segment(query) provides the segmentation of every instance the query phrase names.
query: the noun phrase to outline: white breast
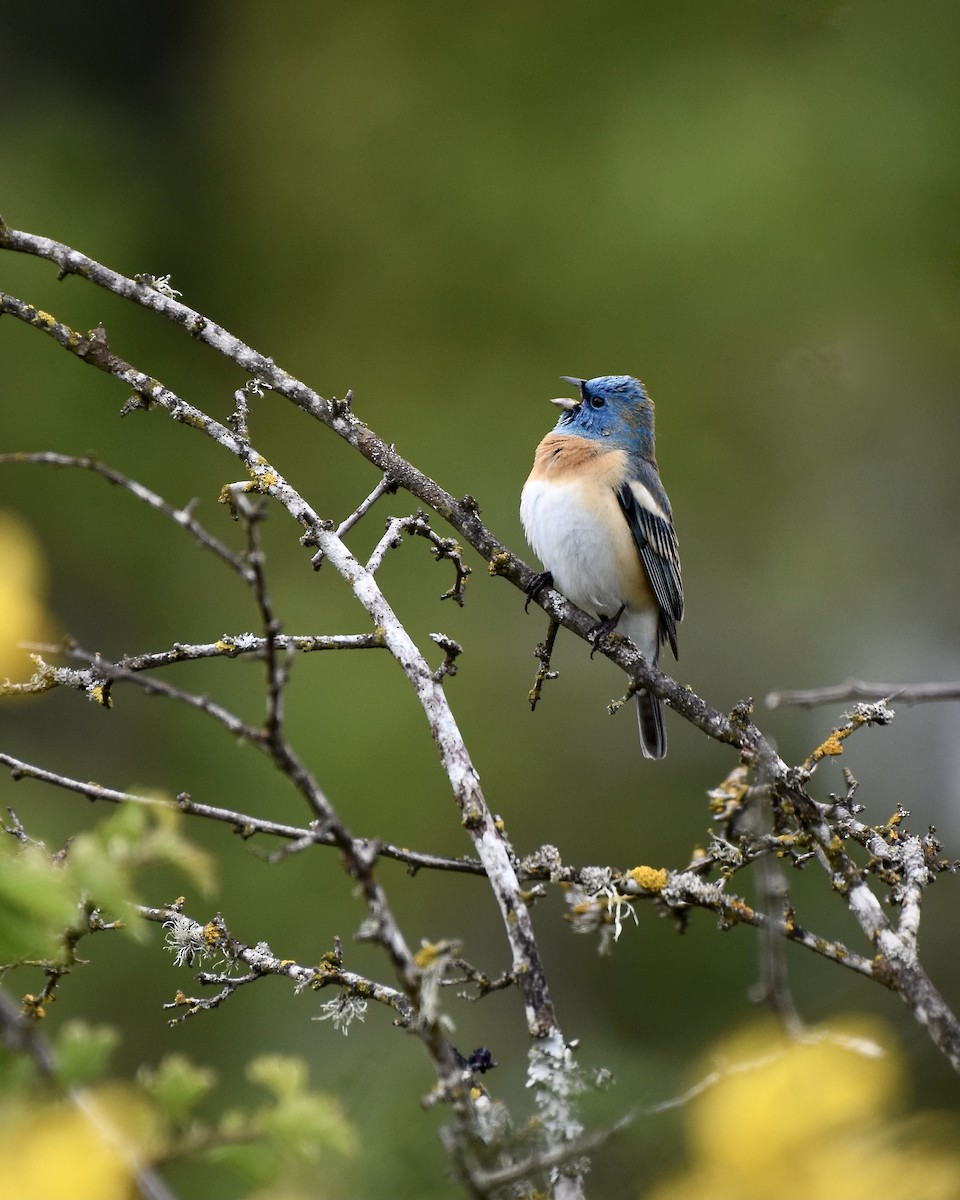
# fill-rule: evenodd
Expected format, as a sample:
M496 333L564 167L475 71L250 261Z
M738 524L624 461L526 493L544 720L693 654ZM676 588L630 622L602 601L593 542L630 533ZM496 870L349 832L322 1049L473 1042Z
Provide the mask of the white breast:
M630 529L611 488L592 487L579 480L550 481L533 478L526 483L521 496L520 516L529 542L546 569L552 574L556 588L582 609L610 618L624 605L628 606L619 627L645 654L657 648L657 612Z

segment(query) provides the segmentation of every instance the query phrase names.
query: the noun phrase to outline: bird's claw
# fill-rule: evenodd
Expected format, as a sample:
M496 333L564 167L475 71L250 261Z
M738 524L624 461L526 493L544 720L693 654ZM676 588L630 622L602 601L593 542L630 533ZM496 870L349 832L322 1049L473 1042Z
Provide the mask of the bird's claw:
M527 591L527 598L525 604L525 612L528 611L529 605L531 601L535 601L541 592L545 589L553 586L553 577L550 571L545 571L535 576L533 581Z
M613 634L626 606L624 603L614 616L601 619L590 632L589 639L592 645L590 656L591 660L595 654L602 646L605 641Z

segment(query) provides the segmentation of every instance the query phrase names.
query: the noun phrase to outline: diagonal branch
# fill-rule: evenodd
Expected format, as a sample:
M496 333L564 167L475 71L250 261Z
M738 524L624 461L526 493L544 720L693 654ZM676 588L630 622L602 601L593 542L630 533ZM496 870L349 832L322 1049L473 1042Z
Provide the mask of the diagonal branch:
M0 293L0 308L51 337L71 353L124 382L138 398L130 407L162 407L173 419L204 432L245 465L249 478L224 490L225 501L253 492L274 497L304 529L303 542L317 549L348 582L412 684L433 733L464 824L469 831L497 896L515 960L531 1035L560 1046L552 1067L563 1061L562 1044L511 852L489 813L475 771L443 693L441 672L431 672L379 589L372 570L356 561L330 524L321 520L304 499L249 443L245 418L230 430L112 353L102 328L83 335L18 299ZM821 757L833 755L852 728L885 720L880 704L872 714L860 712L849 729L838 730L800 768L789 768L754 722L749 700L725 715L645 661L628 640L612 636L598 648L628 675L631 689L640 686L657 695L706 735L737 750L743 763L756 771L757 787L772 800L776 833L797 828L877 952L871 971L897 991L960 1071L960 1026L916 961L916 926L923 880L919 871L909 868L901 900L906 906L896 929L864 877L870 872L853 861L833 823L834 809L814 802L806 786ZM0 247L51 259L62 274L74 273L161 314L236 363L257 385L277 392L345 440L378 469L383 480L404 488L449 524L487 561L489 570L528 593L537 576L485 527L473 496L457 499L405 460L352 413L350 394L341 401L326 399L226 331L145 278L129 280L64 245L0 226ZM543 589L535 599L553 620L588 640L596 622L553 590ZM275 746L277 764L310 794L309 782L286 744ZM361 860L355 863L364 888L373 886ZM343 830L346 852L356 845ZM375 907L374 892L367 891L368 902ZM400 961L407 953L394 945Z
M122 381L147 403L163 409L173 420L209 435L248 469L250 481L223 489L223 500L238 492L257 492L274 497L306 532L306 541L317 547L346 580L378 629L383 629L385 644L406 674L425 713L463 821L485 866L499 905L515 962L525 968L519 975L530 1035L541 1038L557 1030L556 1017L528 912L510 855L480 789L479 779L439 681L383 595L372 574L366 570L306 501L250 443L111 351L102 328L83 336L50 315L0 292L0 310L15 316L47 335L75 356ZM315 801L319 790L289 751L280 763ZM282 373L260 358L247 369L263 368L258 374L276 390ZM120 291L137 299L142 286L126 280ZM176 305L175 301L159 296L157 307ZM208 324L192 322L201 337ZM349 837L345 833L343 849L349 850ZM332 405L315 398L326 411ZM76 257L66 256L79 270ZM293 391L308 391L298 383Z
M241 557L207 531L192 515L192 502L179 510L146 486L99 461L91 455L77 456L45 452L17 452L0 454L0 465L25 464L72 468L91 471L112 484L121 488L168 517L191 534L199 544L215 553L236 572L250 583L249 572Z
M235 363L241 370L280 394L344 439L390 480L392 485L404 488L453 526L488 563L490 573L507 579L527 595L539 576L482 524L478 502L468 495L459 500L412 465L352 413L350 393L341 401L323 397L219 325L161 290L128 278L64 244L11 228L0 220L0 247L48 259L58 266L61 278L72 273L162 315ZM598 649L646 690L653 692L708 736L766 758L773 752L753 727L749 739L739 725L647 662L627 639L609 638ZM126 382L147 406L161 402L175 420L194 425L201 415L147 376L139 375L110 353L103 330L95 330L85 337L15 297L0 293L0 313L8 312L54 338L62 347ZM541 588L535 601L554 619L588 642L597 622L553 589ZM239 458L240 438L232 438L222 425L216 433L211 426L207 431ZM293 517L309 528L303 513L291 510ZM244 460L253 474L257 464Z
M335 836L316 821L307 826L296 826L197 801L187 793L180 793L174 801L152 794L143 795L111 789L96 782L77 780L21 760L0 751L0 764L8 767L14 780L34 779L83 796L90 800L155 808L166 808L190 815L230 825L243 838L250 838L258 834L280 838L298 845L336 845ZM376 839L354 837L354 844L369 862L381 857L405 864L410 875L429 869L477 875L485 875L482 863L474 858L436 855L409 849Z

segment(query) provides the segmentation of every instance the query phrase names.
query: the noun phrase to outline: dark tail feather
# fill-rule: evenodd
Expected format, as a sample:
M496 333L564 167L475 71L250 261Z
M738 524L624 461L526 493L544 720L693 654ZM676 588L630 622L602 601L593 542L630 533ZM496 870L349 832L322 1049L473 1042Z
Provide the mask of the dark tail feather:
M644 757L655 759L661 759L665 756L667 747L663 708L659 699L646 692L638 692L636 696L641 747Z

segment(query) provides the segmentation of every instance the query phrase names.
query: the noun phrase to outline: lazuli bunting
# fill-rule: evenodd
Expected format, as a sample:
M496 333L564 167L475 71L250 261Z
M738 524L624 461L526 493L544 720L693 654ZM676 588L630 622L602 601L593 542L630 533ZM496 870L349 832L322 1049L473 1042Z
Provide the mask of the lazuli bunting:
M579 389L580 399L558 398L550 401L563 409L554 429L538 445L532 470L522 490L520 513L526 537L556 588L577 606L598 615L604 634L619 626L649 663L656 665L661 644L667 639L677 657L677 624L684 614L678 545L669 501L660 479L655 454L654 407L642 384L632 376L619 375L584 380L561 377ZM662 703L656 696L637 691L640 740L645 757L661 759L667 751Z

